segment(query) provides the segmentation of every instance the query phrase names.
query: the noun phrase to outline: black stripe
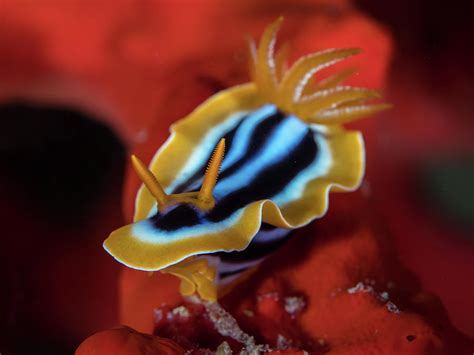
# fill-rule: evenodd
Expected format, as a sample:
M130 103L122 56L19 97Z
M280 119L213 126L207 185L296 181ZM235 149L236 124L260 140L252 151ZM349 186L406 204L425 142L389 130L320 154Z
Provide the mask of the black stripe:
M220 173L220 179L224 179L224 178L233 174L241 168L251 159L256 155L264 148L265 144L266 138L271 135L276 128L284 121L284 115L280 112L276 112L276 113L268 117L256 126L249 141L250 143L244 155L239 159Z
M157 228L162 230L169 231L177 230L184 227L188 227L200 224L201 220L202 212L195 207L191 205L187 204L180 204L172 207L164 213L157 212L157 214L150 218L151 223Z
M284 244L288 241L292 233L290 230L288 235L282 238L280 238L274 241L269 241L265 243L257 243L251 242L248 247L244 250L240 251L228 252L230 253L224 252L214 253L213 255L219 256L222 261L229 262L246 262L263 258L268 256L274 252L278 249ZM258 233L254 238L254 239L258 237Z
M273 197L277 194L301 171L313 162L317 155L318 149L312 133L309 129L305 136L299 144L284 158L260 172L257 176L252 178L251 183L240 189L232 192L216 202L216 206L210 211L207 217L210 221L215 222L223 220L239 209L252 202Z
M183 192L189 191L190 186L200 179L202 179L204 175L208 162L209 161L204 161L200 163L202 163L195 173L187 180L183 182L173 189L172 193L175 194ZM231 147L236 133L244 121L249 115L245 115L239 122L232 130L225 134L224 138L225 138L227 147Z

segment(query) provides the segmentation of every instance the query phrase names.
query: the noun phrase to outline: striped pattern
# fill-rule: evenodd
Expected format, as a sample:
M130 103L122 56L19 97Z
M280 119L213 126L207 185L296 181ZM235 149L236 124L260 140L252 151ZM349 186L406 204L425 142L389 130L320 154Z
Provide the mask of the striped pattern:
M219 281L224 284L230 283L243 272L252 267L256 266L275 251L287 241L288 237L293 231L274 227L267 224L262 224L261 228L250 244L245 250L241 251L227 253L223 252L212 254L219 257L220 261L217 268L218 271Z
M220 176L213 193L216 203L215 207L208 212L203 212L190 205L183 204L175 206L163 213L155 212L148 220L139 222L135 229L138 235L147 235L147 240L158 238L154 240L190 238L193 233L206 228L213 229L231 224L241 210L252 202L271 198L280 206L299 198L307 182L325 173L328 168L330 159L324 148L322 134L294 116L282 114L274 105L266 105L252 112L241 116L231 125L224 125L222 130L213 134L207 140L216 140L225 136L227 150L222 165ZM213 254L221 259L218 268L221 278L231 277L257 264L282 244L290 231L277 228L264 224L247 249L237 252L226 253L222 252ZM198 162L194 159L191 173L187 173L187 178L168 187L168 193L179 193L199 190L210 153ZM215 142L202 142L206 146L213 147Z

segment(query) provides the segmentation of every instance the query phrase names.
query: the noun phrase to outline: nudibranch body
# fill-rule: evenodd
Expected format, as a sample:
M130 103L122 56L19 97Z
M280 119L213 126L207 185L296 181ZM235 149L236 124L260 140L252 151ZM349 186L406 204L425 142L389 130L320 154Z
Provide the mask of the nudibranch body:
M313 75L326 67L358 53L358 49L332 49L302 57L287 71L284 56L273 53L277 31L281 22L281 18L265 30L258 47L251 45L253 82L228 89L211 97L188 116L172 126L170 138L156 153L148 169L134 156L131 161L144 182L137 195L134 223L114 231L104 243L105 249L119 261L132 268L170 273L182 278L181 291L185 296L197 292L203 299L216 300L218 286L227 285L255 266L287 240L292 230L299 228L324 215L328 205L328 194L331 189L349 191L358 188L364 172L364 153L363 140L359 132L343 129L342 124L386 108L386 104L366 104L367 100L380 97L377 91L339 85L350 73L345 71L319 81L312 81Z

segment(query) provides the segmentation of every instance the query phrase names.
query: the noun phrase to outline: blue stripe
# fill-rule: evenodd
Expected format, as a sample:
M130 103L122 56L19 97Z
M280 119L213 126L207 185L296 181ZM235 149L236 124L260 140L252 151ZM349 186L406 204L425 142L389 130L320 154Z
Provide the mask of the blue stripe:
M272 198L272 201L281 207L282 206L287 203L301 198L303 194L307 184L317 178L326 174L330 168L332 163L332 156L325 138L318 132L313 133L314 139L318 146L318 156L310 165L300 172L290 181L288 183L282 191Z
M240 169L233 174L219 181L214 190L214 197L219 198L252 183L259 173L267 168L274 163L284 158L286 154L301 142L305 136L308 130L307 125L295 117L287 117L264 143L264 147L259 154L253 157Z

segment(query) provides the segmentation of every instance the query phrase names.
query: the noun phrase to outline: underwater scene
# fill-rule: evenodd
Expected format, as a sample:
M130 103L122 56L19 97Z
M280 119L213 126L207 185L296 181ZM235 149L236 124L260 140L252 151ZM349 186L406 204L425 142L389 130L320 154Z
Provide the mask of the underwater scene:
M371 0L172 0L60 1L4 0L0 5L0 96L1 212L3 228L0 251L0 355L45 354L148 354L280 354L474 354L474 100L472 31L468 9L423 0L383 2Z

